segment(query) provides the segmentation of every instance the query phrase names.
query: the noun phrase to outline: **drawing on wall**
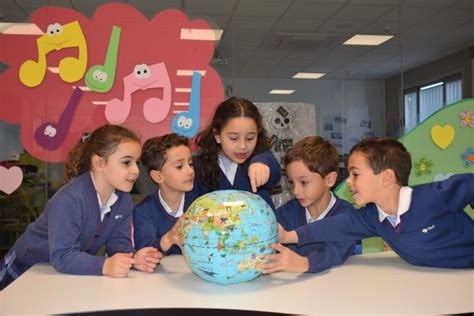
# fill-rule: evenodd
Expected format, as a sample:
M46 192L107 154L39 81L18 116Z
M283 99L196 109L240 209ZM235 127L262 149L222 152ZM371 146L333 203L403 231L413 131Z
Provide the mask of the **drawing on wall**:
M141 13L130 5L118 3L107 3L97 8L91 20L73 9L61 7L44 7L37 10L31 15L31 24L21 29L27 33L8 32L2 28L0 58L4 70L0 74L0 95L3 105L0 109L0 119L12 124L21 124L20 131L21 142L27 152L39 159L51 162L62 162L84 131L92 130L106 123L121 124L136 131L142 140L170 132L180 126L190 128L186 135L192 137L197 133L200 124L209 121L217 105L223 100L224 94L221 79L210 63L213 57L215 42L215 33L207 21L200 19L190 20L186 14L176 9L164 10L149 20ZM173 119L179 116L183 118L177 121L173 130ZM194 78L193 73L199 73L199 84Z
M189 110L178 113L173 120L172 125L172 131L180 135L188 137L194 137L197 133L199 129L200 123L200 118L199 120L201 106L200 101L201 77L201 72L193 72L192 83L190 95L189 106Z
M14 166L9 168L3 167L5 166L0 166L0 191L2 191L9 195L15 191L21 184L23 180L23 173L20 167Z
M299 140L307 136L311 136L316 135L316 113L315 104L301 103L268 102L270 103L255 103L259 110L262 116L264 125L268 132L272 151L282 167L282 178L272 193L272 199L276 207L280 206L292 198L292 196L287 187L287 182L286 173L284 169L283 158L287 151Z

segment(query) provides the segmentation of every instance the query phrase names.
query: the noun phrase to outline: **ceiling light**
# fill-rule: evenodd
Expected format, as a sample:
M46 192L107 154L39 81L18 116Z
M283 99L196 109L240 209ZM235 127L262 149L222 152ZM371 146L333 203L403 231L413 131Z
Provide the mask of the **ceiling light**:
M198 29L186 28L182 28L181 30L180 39L185 40L200 40L219 41L222 35L223 31L222 29Z
M269 94L292 94L296 91L294 90L288 90L278 89L274 89L270 91Z
M438 82L427 86L421 87L420 90L425 90L439 86L444 84L444 82Z
M318 79L324 76L327 73L310 73L300 72L296 74L291 78L298 79Z
M342 44L347 45L360 45L377 46L394 37L393 35L367 35L357 34Z

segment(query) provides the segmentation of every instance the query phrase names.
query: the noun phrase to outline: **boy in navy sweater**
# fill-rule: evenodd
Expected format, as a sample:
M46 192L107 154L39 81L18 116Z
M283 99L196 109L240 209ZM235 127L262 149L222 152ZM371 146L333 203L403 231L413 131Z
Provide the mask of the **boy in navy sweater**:
M197 196L192 192L194 180L194 171L192 163L192 157L188 138L175 134L168 134L162 136L149 139L144 143L141 159L151 179L159 186L158 190L144 198L134 209L134 237L137 249L149 246L155 247L165 254L182 254L178 245L178 233L180 225L180 218Z
M411 188L407 186L411 167L410 155L402 144L392 139L379 137L364 140L352 148L348 165L349 177L346 181L355 202L359 205L367 205L358 210L308 225L289 232L280 228L279 234L280 242L304 244L319 241L346 241L375 236L381 236L399 256L408 262L415 265L448 268L474 268L474 221L462 210L468 205L474 207L474 173L454 175L447 180L419 185Z
M287 153L284 160L289 182L294 198L276 210L277 221L287 230L292 230L319 220L352 211L353 207L345 201L340 199L331 192L331 187L336 183L339 160L339 156L335 147L321 137L311 136L298 141ZM279 271L308 272L316 273L343 263L352 252L354 241L337 242L317 242L299 246L294 244L285 247L280 244L272 244L270 247L279 253L267 255L266 259L270 261L263 266L263 273L267 274Z

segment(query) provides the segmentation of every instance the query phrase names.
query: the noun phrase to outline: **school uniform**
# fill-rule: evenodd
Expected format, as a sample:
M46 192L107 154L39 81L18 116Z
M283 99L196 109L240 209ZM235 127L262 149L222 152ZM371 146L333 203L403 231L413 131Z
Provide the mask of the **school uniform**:
M349 212L304 226L296 229L300 245L316 242L339 241L349 241L376 236L382 237L387 243L401 258L414 265L448 268L474 268L474 222L463 209L468 205L474 208L474 173L452 175L448 180L414 186L413 188L402 187L400 191L400 200L397 215L393 216L387 214L376 205L372 203L353 212Z
M156 248L163 253L167 255L172 254L182 254L180 249L177 245L173 245L165 253L160 246L160 240L175 224L180 216L184 214L192 202L196 199L197 195L192 192L186 192L183 196L182 202L177 211L173 212L162 198L159 190L156 190L155 192L145 197L139 204L135 206L134 213L134 233L135 245L138 250L144 247L151 246Z
M351 254L355 243L351 241L346 242L318 242L302 245L290 244L285 246L300 255L308 258L309 268L307 272L316 273L344 263ZM313 219L306 208L302 206L296 199L292 199L277 209L275 213L278 221L283 227L287 231L293 230L303 226L311 222L319 221L323 219L333 217L348 212L353 212L354 208L347 202L333 195L327 208L323 211L319 217Z
M114 201L109 205L105 205L106 212L101 212L98 195L95 189L90 171L86 172L67 183L49 200L44 211L36 220L28 226L25 232L17 241L0 264L0 284L6 280L12 281L36 263L50 262L58 272L82 275L102 275L102 270L106 257L96 255L103 245L107 254L111 256L117 253L125 253L136 252L132 246L130 228L132 220L133 203L130 194L115 190L109 201ZM3 287L7 286L9 282L4 282Z
M281 177L281 168L279 163L270 150L263 151L265 152L257 154L243 163L244 164L237 164L223 156L219 156L219 171L218 186L217 190L240 190L252 192L251 184L248 175L248 171L250 164L259 162L264 164L269 167L270 171L269 180L263 185L257 188L256 194L263 198L274 211L275 207L270 195L271 188L277 184ZM196 173L194 187L194 192L200 196L211 191L204 184L199 181L199 173L201 162L198 156L194 158L194 164Z

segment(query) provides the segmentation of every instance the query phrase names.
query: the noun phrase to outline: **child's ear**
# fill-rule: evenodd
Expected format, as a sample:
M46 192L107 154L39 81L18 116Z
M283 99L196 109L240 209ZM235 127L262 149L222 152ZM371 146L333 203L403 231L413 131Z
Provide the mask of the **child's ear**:
M391 184L397 183L397 181L395 173L393 169L386 169L382 171L382 183L385 185L393 185Z
M336 182L337 178L337 172L333 171L326 175L325 179L326 183L326 184L329 188L333 187Z
M100 171L105 165L106 163L104 158L99 156L95 154L93 156L92 154L91 164L94 170Z
M159 184L163 182L163 177L161 172L156 170L151 170L149 173L149 174L153 181Z
M217 143L220 144L221 143L221 139L219 135L217 134L214 135L214 136Z

